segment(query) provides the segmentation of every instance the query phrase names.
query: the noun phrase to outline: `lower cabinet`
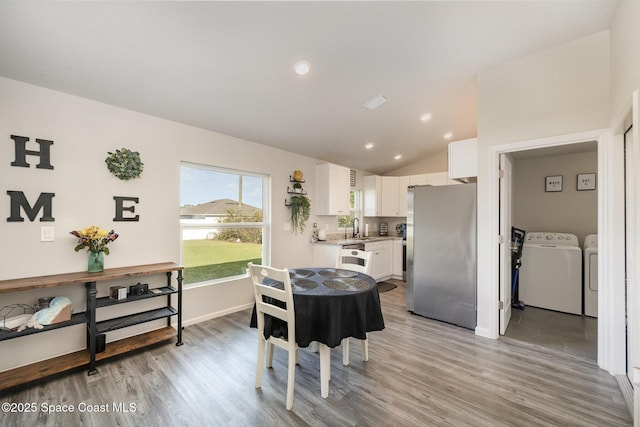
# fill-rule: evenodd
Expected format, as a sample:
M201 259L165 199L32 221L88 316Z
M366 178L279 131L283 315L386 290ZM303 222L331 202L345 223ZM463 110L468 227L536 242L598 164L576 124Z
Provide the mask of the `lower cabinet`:
M366 242L364 250L372 253L371 262L372 267L370 275L377 281L382 281L395 276L402 279L402 253L400 252L400 261L399 266L396 257L396 251L394 246L399 242L401 244L402 240L387 238L383 238L387 240L379 240L371 242ZM336 265L339 251L343 246L339 243L316 243L313 247L313 266L319 268L332 266ZM400 270L399 274L395 274L398 267ZM399 246L401 251L403 247Z
M394 240L392 244L393 248L393 257L392 274L394 278L401 279L403 278L403 255L404 245L402 240Z
M343 247L339 244L317 243L313 245L313 267L322 268L328 267L332 267L336 265L338 258L339 250Z
M381 281L390 278L392 271L392 240L386 240L382 241L367 243L365 245L365 251L372 252L371 263L372 263L371 276L377 281Z

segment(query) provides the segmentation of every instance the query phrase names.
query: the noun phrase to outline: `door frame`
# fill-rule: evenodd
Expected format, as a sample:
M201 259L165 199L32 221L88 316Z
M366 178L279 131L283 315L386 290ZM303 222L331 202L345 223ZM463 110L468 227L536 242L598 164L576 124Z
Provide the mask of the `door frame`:
M499 236L499 208L500 204L499 175L500 155L514 152L594 141L598 143L598 231L600 240L598 261L599 277L598 365L613 374L623 373L625 368L624 310L624 266L624 260L620 253L624 254L624 233L622 220L624 213L624 194L621 198L622 186L622 161L621 150L615 150L619 145L619 139L606 128L584 132L502 144L489 147L490 163L490 194L491 220L488 226L493 236ZM498 301L500 281L499 267L500 263L499 251L493 250L486 254L491 277L488 283L493 283L491 291L494 295L494 301ZM499 338L499 313L497 309L492 316L491 331L476 330L477 334Z
M613 145L612 150L617 159L618 173L615 191L622 192L619 210L625 211L625 200L624 180L627 179L627 184L631 190L626 202L631 207L632 217L627 219L627 223L621 221L619 233L621 242L619 246L614 247L616 257L622 260L622 265L617 273L618 279L623 282L627 280L629 325L629 345L631 350L629 366L633 368L633 372L627 372L625 340L625 318L618 321L612 328L623 331L622 336L618 338L622 343L614 343L623 347L625 354L619 358L623 360L614 359L612 364L620 365L615 371L609 370L612 374L633 376L633 382L636 386L640 385L640 326L638 311L640 307L640 265L634 262L627 265L626 277L624 259L627 255L624 246L627 238L635 257L640 249L640 219L637 214L640 210L640 99L638 91L634 91L620 113L616 115L611 130ZM624 176L625 159L624 154L624 132L632 125L631 138L632 154L629 160L630 171L627 177ZM631 231L629 235L625 235L625 227L628 224ZM598 283L603 279L603 273L598 273ZM624 292L621 296L623 307L620 311L624 312Z
M509 153L502 153L499 157L499 167L501 171L500 182L500 197L499 195L500 211L499 226L502 237L500 240L500 273L500 281L499 298L502 303L499 312L499 332L501 336L505 334L511 319L512 311L512 292L513 282L512 259L513 255L512 250L512 203L513 193L512 189L513 181L512 173L513 167L513 159Z

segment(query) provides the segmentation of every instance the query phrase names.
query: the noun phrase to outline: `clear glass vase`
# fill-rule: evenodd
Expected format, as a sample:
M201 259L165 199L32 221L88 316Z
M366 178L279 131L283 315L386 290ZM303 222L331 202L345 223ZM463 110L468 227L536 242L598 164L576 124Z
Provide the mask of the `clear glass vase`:
M93 251L89 251L88 264L88 272L102 272L104 269L104 251L99 251L95 252Z

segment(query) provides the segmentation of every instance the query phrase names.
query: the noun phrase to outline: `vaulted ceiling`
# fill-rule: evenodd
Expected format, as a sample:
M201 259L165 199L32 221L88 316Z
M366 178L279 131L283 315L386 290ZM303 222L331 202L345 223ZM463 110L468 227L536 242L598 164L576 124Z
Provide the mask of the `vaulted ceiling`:
M609 28L617 1L523 1L257 2L160 1L156 2L44 2L4 0L0 4L0 76L10 78L287 150L338 164L382 174L447 148L444 133L452 132L451 141L476 137L476 74L480 70ZM390 100L370 112L363 104L381 94ZM295 75L292 65L302 59L312 67L306 76ZM432 116L427 122L419 119L426 112ZM369 141L375 145L369 150L364 148Z

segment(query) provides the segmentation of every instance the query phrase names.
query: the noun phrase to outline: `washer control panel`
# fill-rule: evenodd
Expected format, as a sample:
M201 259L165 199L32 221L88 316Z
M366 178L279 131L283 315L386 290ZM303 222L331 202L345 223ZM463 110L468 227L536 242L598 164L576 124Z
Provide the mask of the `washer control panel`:
M585 237L584 244L584 248L597 248L598 244L598 241L597 234L590 234Z
M530 244L535 244L559 246L580 246L576 235L568 233L540 232L527 232L525 238L525 243Z

